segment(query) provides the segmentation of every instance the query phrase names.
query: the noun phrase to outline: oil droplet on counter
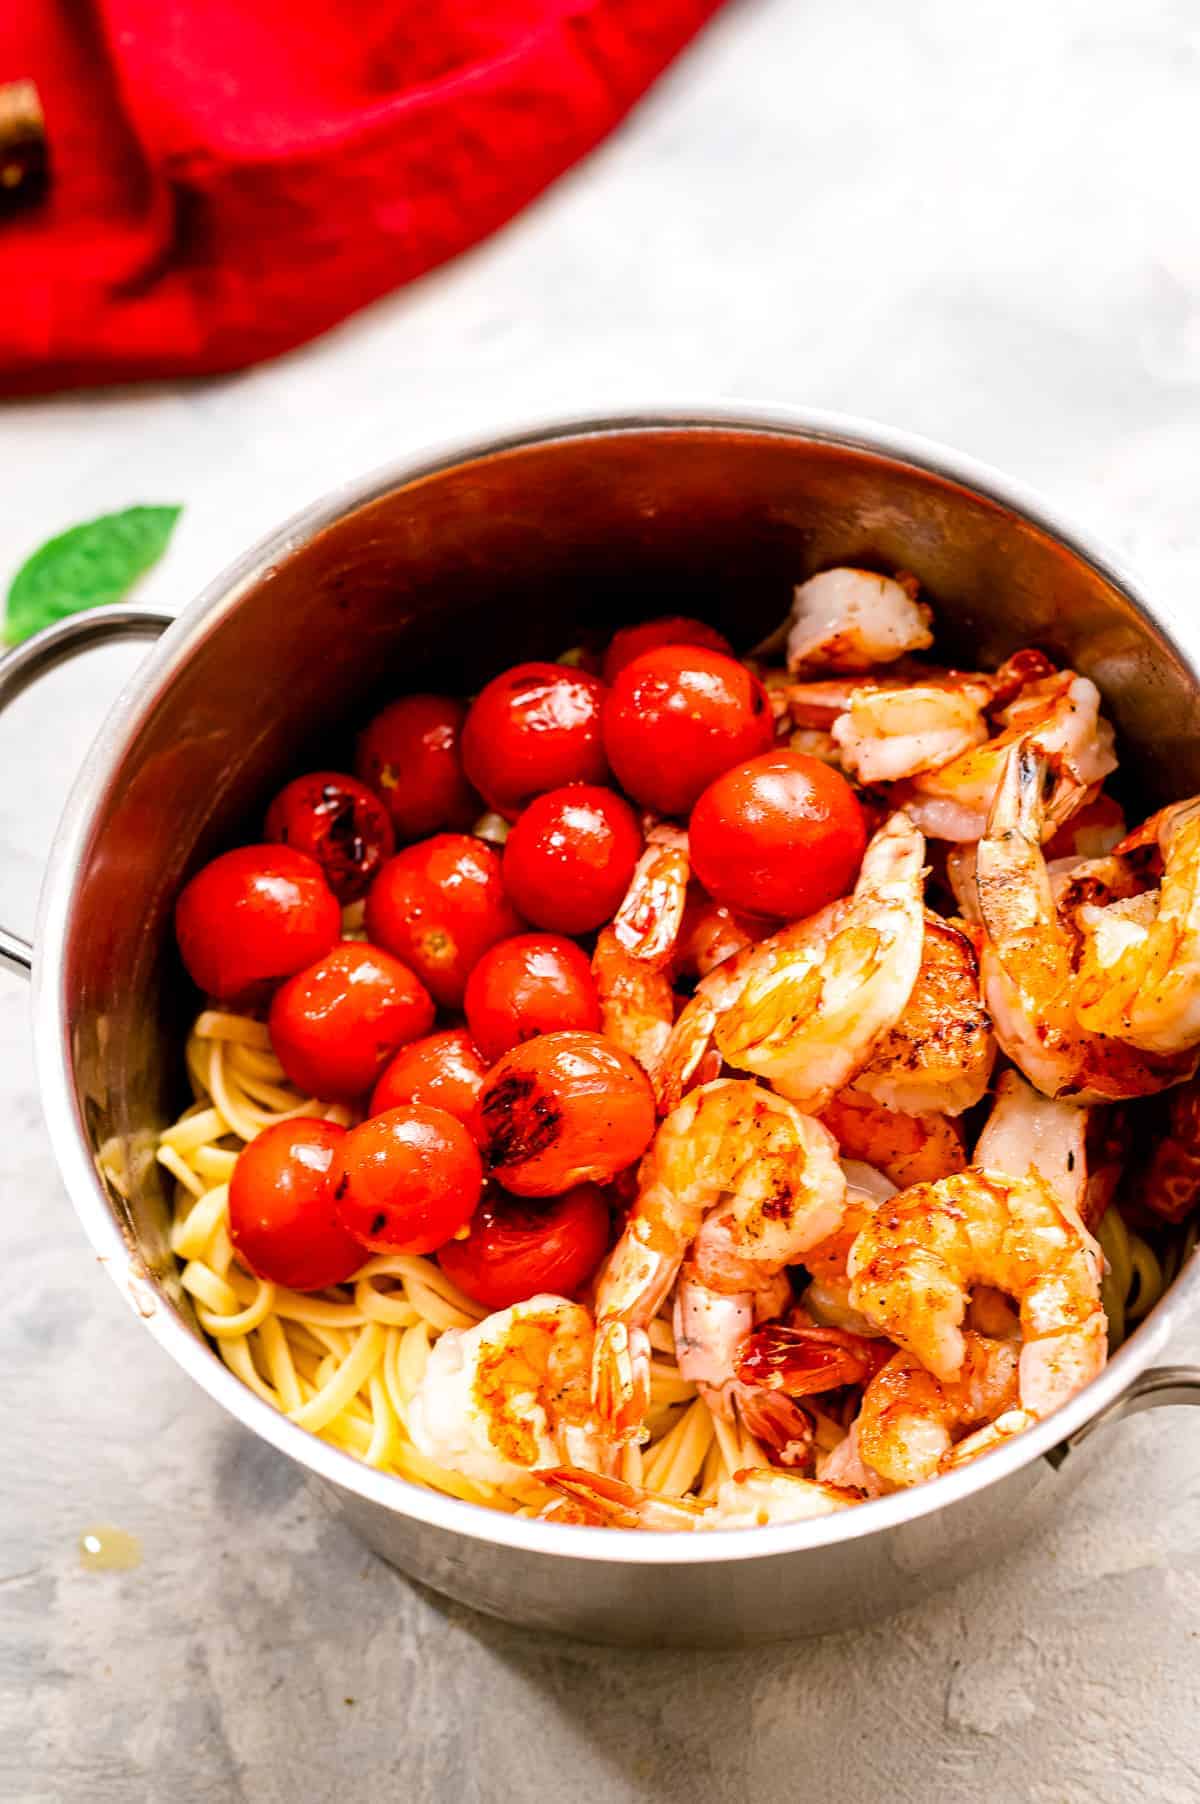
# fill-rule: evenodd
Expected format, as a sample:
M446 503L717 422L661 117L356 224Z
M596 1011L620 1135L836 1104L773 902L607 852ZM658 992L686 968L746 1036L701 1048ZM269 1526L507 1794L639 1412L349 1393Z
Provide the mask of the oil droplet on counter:
M134 1535L110 1525L98 1525L84 1529L79 1538L79 1556L81 1566L87 1571L130 1570L140 1566L142 1557L140 1540Z

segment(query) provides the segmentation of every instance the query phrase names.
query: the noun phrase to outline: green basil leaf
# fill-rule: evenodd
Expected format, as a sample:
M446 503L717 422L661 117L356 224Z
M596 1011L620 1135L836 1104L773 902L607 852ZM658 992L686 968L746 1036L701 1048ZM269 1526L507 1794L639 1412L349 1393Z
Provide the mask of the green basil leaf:
M47 541L18 569L7 594L3 637L13 645L54 622L76 612L119 601L139 577L160 560L182 508L175 506L137 506L77 525Z

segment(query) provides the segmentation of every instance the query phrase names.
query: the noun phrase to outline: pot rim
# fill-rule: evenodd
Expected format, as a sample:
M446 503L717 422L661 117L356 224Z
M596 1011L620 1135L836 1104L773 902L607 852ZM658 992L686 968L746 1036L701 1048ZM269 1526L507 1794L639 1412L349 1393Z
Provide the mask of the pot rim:
M97 1173L75 1097L64 993L66 932L99 799L143 719L202 640L268 572L345 514L415 482L480 459L558 441L638 431L705 430L774 434L874 454L934 474L1022 516L1114 584L1200 680L1170 614L1149 602L1118 560L1090 533L1068 523L1026 488L972 457L910 433L837 413L773 405L725 403L657 406L611 414L543 418L507 431L454 439L414 451L311 502L227 567L184 610L125 685L109 713L73 787L52 845L38 908L32 998L35 1062L43 1108L63 1180L98 1259L159 1344L204 1391L242 1424L307 1470L368 1502L438 1528L524 1552L615 1564L684 1565L772 1557L884 1532L980 1493L1046 1454L1116 1402L1161 1349L1200 1288L1200 1263L1193 1260L1096 1379L1051 1417L962 1469L905 1491L807 1522L690 1536L638 1530L614 1534L514 1517L437 1493L368 1467L292 1423L248 1388L154 1292L143 1261L122 1232Z

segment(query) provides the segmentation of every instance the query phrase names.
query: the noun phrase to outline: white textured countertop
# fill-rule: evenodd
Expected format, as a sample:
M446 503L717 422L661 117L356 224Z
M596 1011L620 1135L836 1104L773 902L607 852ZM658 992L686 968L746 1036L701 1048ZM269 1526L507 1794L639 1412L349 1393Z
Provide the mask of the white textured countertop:
M327 486L428 440L544 413L720 395L848 409L941 438L1003 466L1109 537L1159 597L1200 621L1200 248L1193 195L1200 158L1200 18L1186 0L918 1L745 0L732 6L611 143L490 245L276 365L233 379L0 408L0 575L62 525L135 500L187 504L171 553L141 590L147 602L179 604L257 535ZM1033 1800L1037 1804L1183 1804L1200 1796L1200 1420L1161 1413L1109 1432L1110 1457L1049 1538L944 1597L871 1632L749 1654L628 1654L553 1642L480 1619L410 1588L322 1513L292 1468L225 1419L157 1350L95 1265L59 1183L34 1092L23 986L0 975L0 1161L4 1431L0 1485L0 1799L23 1803L342 1804L346 1800L773 1800ZM0 725L0 917L24 927L62 792L131 653L116 651L49 681ZM77 1536L100 1522L138 1535L144 1563L129 1573L83 1571ZM1200 1356L1200 1323L1171 1348L1178 1360Z

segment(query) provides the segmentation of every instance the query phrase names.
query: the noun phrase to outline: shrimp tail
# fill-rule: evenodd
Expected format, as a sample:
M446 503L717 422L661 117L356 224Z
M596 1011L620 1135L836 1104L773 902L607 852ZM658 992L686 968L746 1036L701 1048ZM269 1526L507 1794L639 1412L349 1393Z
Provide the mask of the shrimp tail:
M592 1400L597 1414L615 1440L629 1440L639 1433L650 1404L651 1346L647 1331L618 1319L611 1319L599 1326L595 1342L592 1373Z
M628 1529L651 1527L690 1530L705 1513L704 1506L692 1500L659 1497L617 1479L575 1468L560 1468L540 1472L542 1481L571 1501L585 1521L594 1525Z
M891 1354L890 1342L873 1340L836 1328L796 1327L774 1322L756 1331L749 1339L738 1363L737 1376L745 1386L782 1394L793 1399L867 1381Z

